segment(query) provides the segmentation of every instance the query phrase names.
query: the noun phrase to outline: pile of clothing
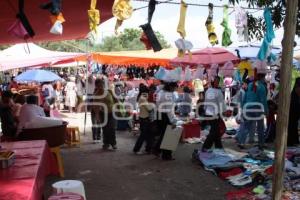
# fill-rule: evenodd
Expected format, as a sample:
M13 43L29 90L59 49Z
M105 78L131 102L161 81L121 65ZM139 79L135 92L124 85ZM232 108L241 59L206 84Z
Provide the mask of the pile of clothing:
M210 171L221 178L239 189L235 191L228 192L226 195L226 199L230 200L237 199L271 199L272 187L272 178L273 170L274 152L266 150L262 151L256 147L249 149L245 154L231 150L214 150L207 152L203 152L200 150L195 150L193 153L193 159L200 163L204 168L206 170ZM300 199L300 148L295 148L291 149L288 149L286 157L284 185L285 193L284 199Z

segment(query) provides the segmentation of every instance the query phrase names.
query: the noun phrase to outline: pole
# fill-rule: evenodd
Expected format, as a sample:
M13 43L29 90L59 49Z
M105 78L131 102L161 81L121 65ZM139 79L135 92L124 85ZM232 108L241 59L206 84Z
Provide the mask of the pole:
M89 68L89 63L90 65L89 56L90 56L89 53L88 45L89 41L90 40L86 39L86 53L87 57L86 55L87 60L86 67L86 72L85 89L85 94L86 98L85 101L86 101L85 105L84 122L84 135L86 135L86 130L87 114L87 108L88 108L87 104L89 101L87 92L88 90L88 84Z
M296 27L297 17L298 1L294 0L287 0L286 14L284 24L284 36L282 44L283 48L282 54L282 58L280 72L280 81L279 102L277 123L276 132L275 157L273 178L272 197L273 200L281 200L282 192L283 174L285 162L285 154L287 139L288 126L290 101L291 81L292 62L293 56L293 50Z

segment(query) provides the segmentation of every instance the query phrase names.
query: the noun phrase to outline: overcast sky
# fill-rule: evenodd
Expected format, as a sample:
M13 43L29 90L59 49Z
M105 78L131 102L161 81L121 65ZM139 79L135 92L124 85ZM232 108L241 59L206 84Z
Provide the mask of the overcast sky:
M180 35L176 32L179 19L180 9L180 5L166 4L158 4L152 20L152 26L154 30L162 33L170 44L174 47L174 41L181 37ZM186 39L191 41L195 48L200 48L210 46L207 36L207 32L206 30L205 23L208 13L208 7L188 6L186 20L186 31L187 35ZM121 32L125 28L138 28L142 24L146 23L147 19L147 8L145 8L134 12L131 18L125 21L120 29ZM214 7L214 22L219 41L221 42L222 35L223 31L223 27L220 25L223 19L223 8L218 8ZM113 18L105 22L99 27L100 33L100 38L114 34L114 27L116 19ZM232 35L231 39L235 42L230 46L237 46L242 44L237 41L237 37L235 25L235 16L234 11L229 17L229 23L232 30ZM274 41L274 45L280 45L280 41L282 40L283 31L284 30L280 29L275 31L276 37ZM201 4L205 4L206 5L210 2L214 2L215 5L223 5L228 3L228 0L216 0L212 1L206 0L201 0ZM132 1L132 7L137 8L148 5L144 2L138 2ZM186 0L185 3L195 3L195 0ZM254 14L263 16L263 11L259 11ZM174 0L174 2L181 2L178 0ZM256 10L249 10L249 12L253 12ZM229 9L229 14L232 10L234 9ZM260 43L259 40L255 42Z

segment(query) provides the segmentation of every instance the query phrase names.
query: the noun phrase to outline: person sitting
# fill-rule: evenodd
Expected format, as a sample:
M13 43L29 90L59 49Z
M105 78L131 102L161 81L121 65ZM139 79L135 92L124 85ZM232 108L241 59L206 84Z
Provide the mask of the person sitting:
M20 111L19 120L18 131L20 131L24 128L26 128L27 123L31 122L32 121L37 117L46 117L44 110L39 106L38 105L38 97L33 95L31 95L26 98L26 104L23 105Z
M0 115L1 123L2 133L5 138L14 138L16 134L17 130L17 124L15 119L14 118L12 109L13 101L12 103L12 98L13 94L9 91L4 91L2 94L2 100L0 104Z

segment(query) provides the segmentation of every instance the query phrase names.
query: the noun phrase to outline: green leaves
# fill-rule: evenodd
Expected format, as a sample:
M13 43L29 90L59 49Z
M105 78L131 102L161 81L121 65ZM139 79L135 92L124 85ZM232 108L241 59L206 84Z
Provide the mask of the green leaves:
M286 9L285 0L229 0L229 3L233 5L238 5L238 4L243 2L248 4L248 7L259 8L269 7L271 10L273 23L275 28L280 28L283 24ZM256 39L260 39L264 36L263 35L265 28L264 19L261 17L256 17L250 14L248 14L248 19L249 35L252 40ZM300 35L300 0L298 0L298 17L296 33L299 37Z

